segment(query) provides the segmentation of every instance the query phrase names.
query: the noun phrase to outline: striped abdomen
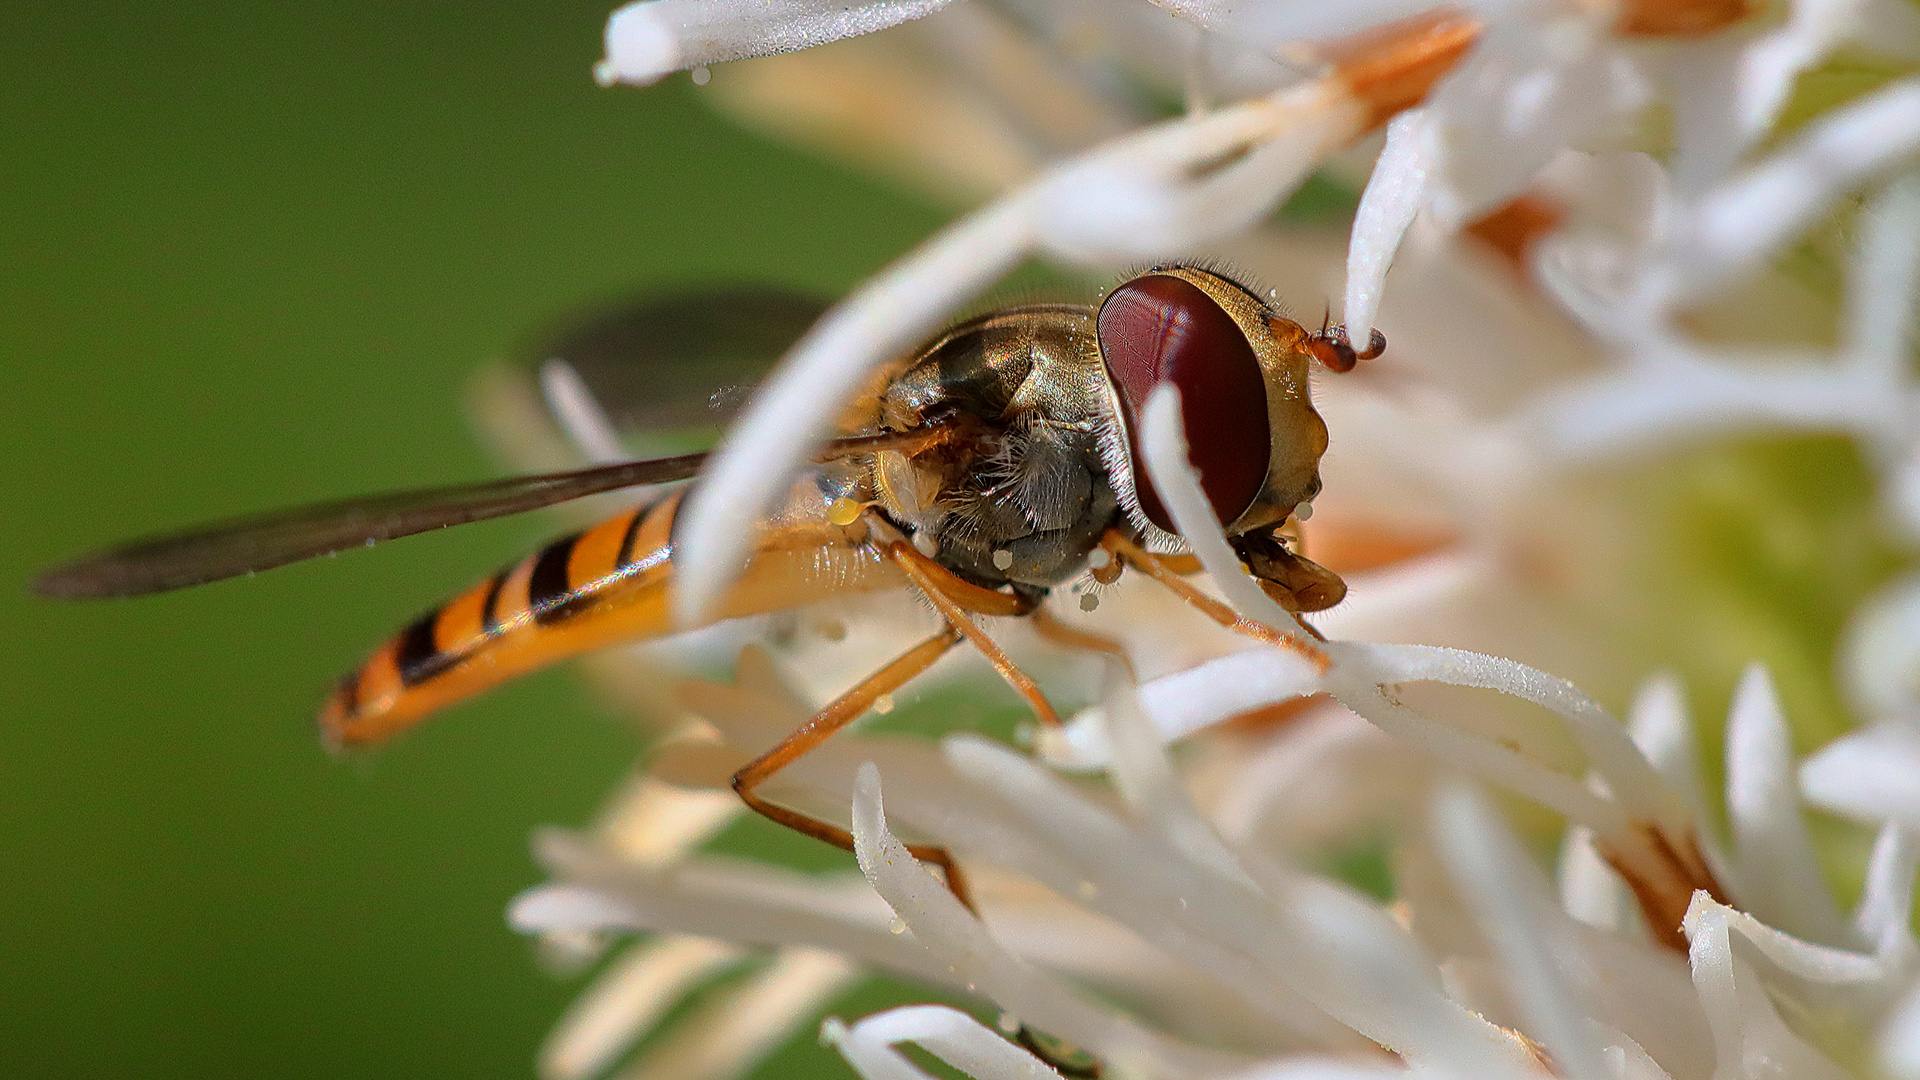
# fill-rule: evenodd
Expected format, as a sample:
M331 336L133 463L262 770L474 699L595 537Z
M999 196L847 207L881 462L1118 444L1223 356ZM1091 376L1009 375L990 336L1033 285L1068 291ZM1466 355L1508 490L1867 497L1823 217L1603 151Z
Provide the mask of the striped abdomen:
M320 711L323 736L335 744L361 744L381 740L447 705L472 697L514 677L611 644L660 636L673 631L667 591L671 578L671 528L680 498L677 493L656 504L635 509L558 540L416 620L344 678ZM718 614L723 619L807 604L838 591L872 589L903 580L894 569L863 548L856 529L842 529L823 520L793 523L772 531ZM824 548L855 549L856 559L831 559L839 574L819 574Z

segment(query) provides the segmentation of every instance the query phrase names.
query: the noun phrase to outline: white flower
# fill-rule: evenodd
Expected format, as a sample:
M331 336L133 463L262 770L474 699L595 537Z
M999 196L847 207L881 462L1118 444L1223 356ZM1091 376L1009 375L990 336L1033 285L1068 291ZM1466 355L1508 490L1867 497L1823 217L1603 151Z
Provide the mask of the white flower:
M727 440L685 511L677 554L682 614L702 612L742 560L759 515L870 376L1032 256L1105 271L1130 262L1224 254L1304 304L1340 292L1350 329L1384 326L1393 350L1372 368L1315 388L1334 437L1307 542L1353 586L1348 602L1319 619L1325 664L1222 634L1139 582L1124 581L1088 619L1123 641L1139 682L1066 663L1048 680L1099 701L1025 755L968 735L940 743L845 733L781 774L772 796L853 826L863 875L810 876L697 851L737 811L726 778L843 686L867 649L857 640L782 660L749 648L733 684L686 684L689 722L590 836L545 835L538 851L555 880L515 902L515 925L591 952L617 932L649 930L610 965L557 1033L542 1066L552 1080L601 1074L697 988L727 985L640 1050L628 1075L731 1078L865 971L881 969L994 1004L1018 1024L1087 1049L1115 1076L1725 1078L1920 1075L1920 1009L1910 904L1920 825L1920 583L1910 552L1837 644L1810 634L1783 689L1838 657L1865 730L1836 741L1793 774L1791 731L1768 671L1749 668L1728 711L1725 798L1708 805L1679 681L1646 673L1733 646L1664 633L1684 612L1634 486L1730 433L1832 432L1854 440L1877 481L1876 510L1909 546L1920 536L1920 401L1911 371L1920 259L1920 17L1904 0L1800 0L1764 11L1721 0L1480 0L1438 13L1401 1L954 4L653 0L615 14L601 77L634 81L736 57L764 56L900 24L888 34L721 71L713 91L762 123L902 165L949 197L988 200L853 294L799 343ZM912 1041L973 1077L1047 1076L1048 1064L953 1009L911 1005L826 1031L863 1077L925 1076L896 1046ZM1214 586L1244 618L1295 626L1240 570L1188 469L1176 402L1163 390L1146 411L1145 460ZM1835 346L1781 254L1832 227L1863 199ZM1858 908L1839 910L1798 806L1807 800L1879 829ZM1347 236L1272 220L1271 211L1310 175L1372 169ZM1885 65L1878 86L1785 130L1795 82L1842 51ZM1331 848L1383 836L1395 878L1388 903L1313 871ZM978 919L906 855L893 829L952 847L974 881ZM1530 840L1561 829L1557 883L1550 884L1479 784L1519 797ZM613 450L562 372L548 386L588 455ZM1627 728L1550 669L1611 698L1641 685ZM1149 124L1140 85L1183 95L1186 114ZM730 651L741 635L723 627L700 640ZM1390 118L1384 145L1347 149Z
M1298 867L1254 837L1232 838L1188 798L1160 740L1185 719L1132 707L1129 683L1114 679L1102 714L1116 748L1109 765L1124 808L1075 787L1020 754L974 736L951 736L943 746L855 735L808 758L787 797L818 805L851 780L861 867L885 906L844 879L813 879L696 856L669 866L641 867L597 846L553 836L541 852L562 883L533 890L515 905L516 924L545 932L642 928L833 952L989 999L1028 1024L1086 1047L1123 1075L1214 1076L1283 1068L1345 1075L1366 1061L1369 1044L1392 1050L1417 1074L1537 1077L1542 1054L1559 1076L1747 1077L1754 1061L1786 1062L1784 1076L1843 1075L1834 1063L1913 986L1915 946L1908 923L1915 855L1911 834L1884 829L1858 912L1847 922L1805 879L1816 872L1791 792L1780 712L1763 673L1752 674L1730 720L1728 805L1737 851L1712 857L1738 908L1698 891L1684 907L1688 962L1662 947L1647 910L1606 900L1629 886L1604 870L1564 878L1560 899L1482 799L1452 783L1392 827L1398 896L1391 909ZM883 1015L833 1035L864 1076L916 1076L882 1051L889 1041L926 1036L975 1076L1019 1075L1034 1067L997 1034L938 1011ZM1434 657L1418 652L1374 655L1374 670L1348 678L1489 682L1560 706L1564 724L1591 710L1574 691L1492 657ZM905 852L889 830L900 821L955 850L975 873L984 925ZM1639 705L1634 726L1667 769L1693 774L1672 694L1655 687ZM767 686L757 693L709 688L701 704L731 739L770 735L793 715L764 716ZM1455 751L1474 773L1560 798L1580 789L1531 762L1501 763L1488 749ZM1608 818L1634 801L1603 795L1576 809L1598 823L1569 833L1567 868L1607 840ZM1615 773L1654 772L1630 745L1595 750L1597 790L1635 786ZM1474 747L1477 737L1407 709L1403 717L1437 744ZM1269 736L1275 752L1325 758L1322 738L1284 729ZM1685 847L1700 826L1696 810L1646 835ZM1078 987L1083 980L1136 1004L1124 1014ZM1671 808L1687 797L1655 778L1644 794ZM1269 792L1268 816L1293 812L1291 792ZM1612 908L1616 919L1599 926L1571 915ZM767 677L758 659L747 666L750 686ZM881 777L891 777L887 810L881 811ZM1776 911L1774 926L1748 912Z

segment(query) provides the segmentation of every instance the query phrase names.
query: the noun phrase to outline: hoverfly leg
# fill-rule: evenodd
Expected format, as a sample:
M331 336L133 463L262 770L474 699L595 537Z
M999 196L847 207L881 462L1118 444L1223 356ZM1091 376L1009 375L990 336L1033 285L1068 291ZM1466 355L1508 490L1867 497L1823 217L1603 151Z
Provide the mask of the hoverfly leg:
M1311 661L1323 672L1331 666L1331 659L1323 650L1273 627L1239 616L1231 607L1203 592L1172 569L1166 559L1145 550L1115 531L1110 531L1102 542L1107 545L1131 566L1146 574L1225 628L1295 653Z
M961 598L971 599L973 593L983 593L1000 601L1016 601L1019 607L1009 610L999 603L981 614L1026 614L1032 610L1032 604L1018 597L979 587L963 581L906 543L896 542L888 545L888 553L956 631L964 635L990 662L1001 677L1027 702L1039 721L1051 727L1059 727L1064 723L1034 680L1017 666L998 644L991 639L968 615L970 608L961 602Z
M1171 573L1184 577L1191 576L1202 572L1204 568L1196 556L1190 554L1162 554L1152 556Z
M1070 650L1095 651L1114 656L1131 678L1133 670L1129 656L1124 646L1116 640L1066 625L1043 607L1029 615L1029 624L1042 639Z
M904 653L821 709L813 718L732 775L732 787L750 809L777 823L850 852L855 848L852 834L846 829L763 799L755 790L782 769L819 746L831 736L865 713L881 695L891 693L916 677L962 640L962 633L951 626ZM950 891L969 911L974 909L966 881L953 857L945 848L926 845L908 845L908 851L917 859L940 866Z
M1043 1034L1022 1022L1015 1037L1015 1042L1068 1080L1099 1080L1104 1074L1103 1066L1096 1058L1084 1062L1066 1061L1067 1056L1042 1043Z

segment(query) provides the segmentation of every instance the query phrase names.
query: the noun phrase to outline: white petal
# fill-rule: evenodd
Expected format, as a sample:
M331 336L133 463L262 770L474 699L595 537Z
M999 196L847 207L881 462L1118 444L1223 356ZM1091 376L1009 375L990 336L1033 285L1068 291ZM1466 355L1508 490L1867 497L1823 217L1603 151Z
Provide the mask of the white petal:
M1367 115L1334 80L1317 80L1286 88L1267 97L1152 127L1059 167L1035 184L1036 222L1042 243L1055 254L1073 261L1107 267L1185 255L1259 223L1330 154L1362 133Z
M1320 853L1354 843L1355 839L1402 829L1428 801L1433 763L1346 710L1328 704L1290 721L1228 777L1216 795L1210 812L1222 835L1243 848L1262 841L1286 855ZM1231 752L1237 756L1245 751L1236 746Z
M1434 1079L1455 1075L1441 1070L1411 1069L1395 1066L1369 1065L1338 1059L1293 1058L1264 1065L1236 1075L1230 1080L1411 1080Z
M1860 226L1860 240L1849 280L1845 354L1858 363L1868 364L1885 371L1890 381L1905 381L1905 364L1912 352L1916 306L1920 301L1920 170L1910 170L1890 183L1864 210Z
M832 951L905 976L951 987L953 973L931 963L923 950L887 930L887 910L857 878L817 878L758 865L708 858L695 860L668 873L635 870L564 834L548 833L540 836L537 854L553 875L570 883L532 888L516 899L509 909L509 922L519 931L627 929L678 932L748 944L805 945Z
M912 1041L967 1075L983 1080L1051 1080L1058 1075L1032 1054L1006 1040L971 1017L950 1007L935 1005L904 1006L871 1016L832 1037L835 1046L864 1079L877 1080L881 1078L928 1077L891 1047L896 1043Z
M1668 95L1674 114L1674 146L1671 165L1673 189L1691 199L1722 180L1750 146L1754 134L1744 122L1742 68L1750 61L1755 42L1727 35L1663 55L1657 53L1646 58L1649 68L1672 88Z
M1632 832L1627 816L1611 801L1591 793L1585 785L1564 774L1542 766L1519 753L1492 740L1434 720L1393 700L1371 681L1356 681L1338 686L1332 691L1339 702L1389 733L1442 762L1512 790L1589 827L1613 843L1631 840Z
M1896 822L1886 822L1880 830L1867 869L1863 891L1854 916L1853 925L1857 938L1867 946L1877 948L1893 933L1905 937L1908 949L1912 947L1910 924L1916 868L1920 863L1920 842L1914 834Z
M1675 170L1684 190L1694 194L1716 181L1775 124L1798 75L1819 63L1831 50L1855 35L1863 10L1872 0L1794 0L1784 24L1748 41L1731 38L1673 52L1665 66L1680 116L1681 135Z
M1911 575L1894 581L1854 610L1842 635L1839 650L1840 671L1853 706L1864 716L1884 720L1920 720L1920 575Z
M1022 867L1044 880L1079 878L1081 897L1175 952L1192 954L1238 986L1243 973L1230 964L1234 954L1255 958L1266 982L1277 980L1369 1038L1397 1048L1447 1057L1482 1045L1478 1026L1441 998L1431 966L1390 916L1344 893L1290 902L1284 912L1240 877L1222 875L1118 821L1028 761L984 740L956 737L946 743L956 768L1004 797L1057 851L1050 866ZM1388 940L1367 940L1365 964L1357 959L1363 940L1379 935ZM1410 1003L1405 994L1422 995L1419 1003Z
M1559 885L1562 907L1574 918L1588 925L1612 931L1625 929L1631 907L1631 899L1622 880L1598 852L1590 830L1573 826L1568 829L1563 841L1559 863Z
M604 843L637 865L659 867L678 861L737 818L746 809L731 792L688 791L668 785L653 777L642 774L629 780L625 789L613 801L595 831Z
M677 522L675 616L684 626L703 621L749 556L766 510L784 495L816 444L828 436L832 419L879 365L912 347L958 307L1012 267L1027 251L1032 238L1029 201L1005 199L956 223L850 295L802 338L758 391L687 497Z
M1756 917L1799 937L1827 944L1850 940L1813 852L1799 809L1792 773L1790 736L1770 679L1763 666L1749 666L1736 692L1728 724L1727 747L1728 812L1740 859L1741 901Z
M810 1023L821 1006L859 980L861 970L847 959L829 952L800 948L781 949L771 964L724 994L703 1003L621 1073L621 1080L736 1080Z
M793 51L879 30L938 11L949 0L870 0L850 3L839 0L639 0L614 11L605 31L606 57L595 69L601 83L650 83L671 72L708 64Z
M1131 679L1117 664L1110 666L1104 701L1114 751L1111 773L1118 790L1139 818L1171 847L1186 856L1206 863L1215 873L1230 876L1242 875L1238 862L1185 792L1152 724L1142 710Z
M1674 797L1620 725L1572 683L1503 657L1425 646L1366 645L1369 677L1382 684L1429 680L1455 685L1496 690L1543 706L1566 721L1565 727L1588 757L1589 765L1603 778L1623 810L1643 822L1667 826L1678 832L1689 826Z
M1433 5L1422 0L1372 0L1366 3L1298 3L1250 4L1226 0L1152 0L1158 7L1259 50L1270 51L1306 40L1340 37L1430 11Z
M1232 606L1247 617L1288 632L1298 623L1258 586L1231 548L1189 458L1180 405L1180 392L1170 383L1163 383L1150 393L1143 414L1143 450L1151 480L1180 532Z
M1430 208L1443 223L1456 228L1515 196L1565 148L1610 130L1643 107L1651 91L1627 53L1611 46L1611 34L1588 15L1573 14L1561 17L1491 25L1477 50L1437 86L1426 107L1444 153L1433 179Z
M594 983L577 998L539 1051L539 1071L544 1080L577 1080L596 1075L637 1039L649 1032L666 1012L691 991L745 955L740 947L704 938L664 935L634 944L595 979Z
M1602 1080L1601 1051L1584 1019L1591 1010L1578 988L1590 972L1563 969L1564 960L1555 954L1555 930L1543 880L1481 797L1465 787L1442 791L1435 809L1436 840L1461 891L1503 965L1513 1002L1527 1022L1524 1029L1548 1049L1560 1073L1572 1080Z
M1911 155L1920 144L1920 79L1894 82L1865 97L1829 112L1765 161L1711 193L1685 216L1666 244L1666 265L1645 279L1654 296L1667 305L1684 304L1736 274L1756 268L1760 261L1798 234L1837 199L1878 172Z
M1809 802L1836 813L1865 822L1897 821L1909 829L1920 830L1920 767L1920 732L1903 725L1880 725L1846 735L1828 744L1801 765L1799 777L1801 788Z
M1896 1006L1887 1014L1876 1033L1876 1056L1889 1075L1905 1080L1920 1078L1920 982L1916 982Z
M1703 901L1712 905L1713 918L1752 950L1741 953L1742 962L1749 960L1771 968L1770 975L1787 976L1822 986L1835 987L1884 985L1892 974L1874 955L1812 943L1785 933L1744 912L1716 903L1701 893L1696 895L1687 917L1689 926L1693 924Z
M542 885L528 889L514 898L508 909L508 922L517 931L524 933L541 933L575 931L593 931L611 928L628 929L640 926L639 916L632 907L594 890L570 885Z
M1641 687L1633 702L1629 723L1631 737L1666 783L1696 816L1704 812L1705 804L1701 794L1700 765L1692 723L1687 711L1683 689L1677 677L1669 672L1650 677Z
M1152 681L1139 689L1140 700L1163 742L1172 742L1235 715L1321 690L1321 679L1307 659L1275 649L1257 649L1228 656ZM1055 766L1081 770L1103 768L1110 760L1111 749L1105 708L1087 708L1059 732L1041 731L1038 744L1043 757Z
M1785 1027L1754 970L1734 950L1728 921L1739 913L1714 902L1703 892L1696 894L1685 921L1694 980L1713 1032L1717 1060L1716 1076L1752 1077L1756 1080L1844 1080L1844 1073Z
M1312 980L1330 1010L1413 1064L1491 1080L1534 1076L1527 1054L1494 1026L1446 997L1432 962L1389 914L1342 887L1308 880L1288 904L1303 955L1296 959L1298 977Z
M1646 350L1639 365L1574 383L1541 399L1531 430L1553 454L1572 462L1657 454L1679 444L1732 433L1781 429L1873 433L1883 430L1888 401L1879 380L1839 369L1826 357L1737 357L1726 363L1695 354Z
M608 463L627 460L631 457L622 444L609 419L573 366L562 358L548 358L540 368L539 377L542 391L549 409L560 423L582 457L590 463Z
M916 861L886 827L878 771L869 765L862 768L854 785L853 822L857 857L871 885L906 923L914 938L972 992L980 993L1036 1027L1080 1044L1105 1059L1142 1063L1159 1070L1178 1072L1195 1067L1204 1055L1166 1043L1127 1018L1089 1004L999 947L983 926L929 870Z
M1887 465L1882 481L1884 515L1902 537L1910 543L1920 538L1920 453L1915 452L1919 447L1906 451ZM1889 398L1897 402L1901 398Z
M996 832L975 818L953 820L944 834L966 850L994 851L996 861L1047 885L1059 895L1111 917L1141 937L1240 994L1250 1007L1270 1016L1277 1033L1304 1045L1337 1048L1357 1045L1358 1041L1317 1007L1287 972L1285 944L1273 940L1274 909L1239 876L1225 877L1167 847L1162 841L1121 820L1030 760L988 740L956 734L943 742L949 759L984 792L992 792L1019 821L1018 832ZM1265 965L1251 957L1275 954Z
M1356 211L1348 254L1344 315L1351 340L1367 342L1380 306L1386 273L1405 233L1425 197L1435 156L1434 138L1422 109L1410 109L1394 118L1388 126L1385 146L1376 162Z

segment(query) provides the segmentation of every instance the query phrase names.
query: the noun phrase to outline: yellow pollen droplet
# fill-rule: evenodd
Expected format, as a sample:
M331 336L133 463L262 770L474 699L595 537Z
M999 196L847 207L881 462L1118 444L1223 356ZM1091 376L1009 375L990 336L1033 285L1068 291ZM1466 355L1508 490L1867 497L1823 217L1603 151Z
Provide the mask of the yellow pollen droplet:
M871 707L874 712L881 715L889 714L895 707L895 703L890 694L881 694L874 701Z
M1088 612L1096 610L1099 604L1099 597L1093 593L1086 593L1081 596L1079 603L1081 610Z
M860 503L842 496L831 503L827 509L827 518L834 525L844 527L852 524L860 517L863 508Z
M896 914L890 918L888 925L888 929L890 933L897 935L904 933L907 929L907 925L903 918Z

